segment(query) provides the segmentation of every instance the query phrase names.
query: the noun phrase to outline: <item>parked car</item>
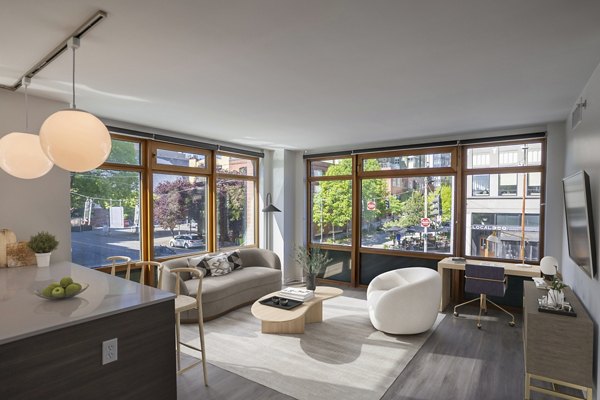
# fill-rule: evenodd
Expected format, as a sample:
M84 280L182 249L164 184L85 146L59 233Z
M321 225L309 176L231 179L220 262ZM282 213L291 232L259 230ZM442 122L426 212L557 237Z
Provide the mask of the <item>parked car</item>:
M203 243L199 235L195 234L189 234L187 235L178 235L171 239L169 243L170 247L181 247L185 248L202 247Z
M168 256L176 254L176 251L164 245L160 245L158 246L154 246L154 255L155 257Z

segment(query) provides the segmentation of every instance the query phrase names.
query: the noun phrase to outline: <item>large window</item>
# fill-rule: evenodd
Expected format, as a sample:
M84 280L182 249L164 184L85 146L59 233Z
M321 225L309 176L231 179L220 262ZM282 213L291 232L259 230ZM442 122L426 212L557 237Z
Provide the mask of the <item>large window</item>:
M407 266L435 267L437 261L449 255L495 260L505 260L537 262L543 256L544 138L511 141L400 150L396 151L364 153L347 156L308 158L308 239L310 247L318 247L336 255L335 260L320 277L329 280L341 280L355 285L367 285L375 275L391 269Z
M466 180L467 184L466 197L464 255L505 260L538 261L541 255L541 205L543 158L541 142L525 142L516 144L466 148L465 153L467 160ZM498 174L486 174L489 178L489 196L481 199L481 175L477 172L494 167ZM490 165L479 166L475 159L481 154L492 154Z
M178 254L186 254L206 251L207 247L206 235L207 229L207 178L201 176L179 175L160 173L153 173L153 250L154 258L159 258L171 256Z
M216 157L216 163L217 179L216 183L217 239L217 249L232 247L256 245L256 192L257 188L256 165L256 160L249 158L222 153L218 153Z
M309 246L322 248L327 251L331 261L320 277L336 281L350 282L352 278L351 250L353 235L353 195L352 174L354 162L352 157L312 160L309 164L310 217L309 228Z
M428 176L419 177L362 179L361 184L362 203L361 208L361 247L408 251L447 253L452 252L452 233L454 180L453 176Z
M113 136L111 153L106 163L94 171L71 174L71 202L72 258L74 262L91 267L101 267L109 264L106 257L118 255L130 257L134 261L139 260L164 259L181 255L213 251L226 247L255 246L257 234L257 216L258 158L140 139Z
M96 169L88 172L71 174L71 223L72 261L81 265L93 267L107 264L106 257L117 255L127 256L133 259L141 259L142 248L141 243L141 221L140 214L142 182L141 153L142 145L136 141L113 139L111 153L104 169Z

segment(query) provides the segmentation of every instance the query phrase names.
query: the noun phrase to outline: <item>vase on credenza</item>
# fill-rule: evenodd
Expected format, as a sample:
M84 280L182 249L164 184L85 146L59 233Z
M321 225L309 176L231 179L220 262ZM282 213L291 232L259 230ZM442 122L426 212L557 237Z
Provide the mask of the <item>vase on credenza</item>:
M51 253L35 253L38 268L39 267L49 267L50 263L50 261Z
M564 292L561 290L550 289L548 292L548 305L557 308L561 308L564 302Z

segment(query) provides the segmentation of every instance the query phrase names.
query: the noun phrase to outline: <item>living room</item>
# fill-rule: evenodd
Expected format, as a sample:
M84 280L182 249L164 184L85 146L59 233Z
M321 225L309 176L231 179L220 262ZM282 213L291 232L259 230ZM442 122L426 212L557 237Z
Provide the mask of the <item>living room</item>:
M104 259L120 246L138 260L160 260L237 247L271 249L280 257L283 284L303 284L303 269L294 259L298 245L324 249L334 261L317 284L343 288L345 297L364 300L369 282L387 271L410 266L437 269L437 262L448 256L539 265L544 255L556 258L563 281L573 290L594 322L593 365L594 399L597 395L600 300L598 275L590 277L570 258L564 211L562 179L583 169L589 175L593 212L596 216L600 171L594 147L600 126L600 52L599 3L592 1L468 2L349 2L339 1L305 2L252 1L182 3L97 1L26 2L2 5L0 84L17 90L0 90L0 138L12 132L25 132L38 133L48 116L69 106L74 84L77 106L100 118L117 141L138 146L139 165L104 164L99 170L137 173L138 196L103 196L101 191L83 192L86 173L72 173L56 166L41 178L25 180L0 171L0 228L12 229L21 241L43 230L53 233L61 244L52 254L52 263L70 261L89 267L108 266ZM517 314L517 330L511 332L500 313L479 332L472 321L458 328L450 309L407 364L383 390L386 398L479 398L483 391L466 394L452 386L487 385L466 377L479 367L478 360L462 366L458 356L427 372L433 375L455 362L464 369L461 374L437 376L440 382L420 382L430 388L418 390L418 369L436 363L434 344L441 332L454 339L445 346L459 346L462 340L483 340L490 352L472 355L484 359L502 351L515 355L514 365L502 358L504 370L519 370L519 394L523 389L522 328L519 293L512 292L506 305ZM159 185L173 177L189 177L188 171L152 161L152 154L176 149L178 153L205 155L212 172L198 174L207 189L214 184L215 195L199 195L204 217L151 227L150 210L160 210ZM205 388L197 368L179 377L180 398L237 398L226 387L249 398L288 398L285 392L212 364L210 345L207 350L210 386ZM527 162L509 167L516 180L487 168L474 169L476 150L516 144ZM65 51L31 77L26 96L19 79L99 9L107 16L83 35L77 52ZM222 203L216 192L238 178L245 186L243 229L229 233ZM440 196L442 214L420 215L429 227L413 223L393 224L407 199L403 191L419 192L421 202ZM432 159L431 174L422 167L383 167L384 159L412 157L451 154L448 164ZM480 211L486 206L494 207L491 198L512 202L510 216L518 215L517 230L496 231L487 227L503 225L498 213ZM87 214L108 197L105 214L123 207L126 217L122 227L99 223L92 226ZM337 223L333 211L323 213L323 205L348 195L350 205ZM244 174L216 169L234 161L244 163ZM349 188L328 199L318 194L345 186ZM343 167L346 159L352 167L341 173L326 173L333 166ZM531 224L520 220L522 203L524 215L538 214ZM513 339L508 350L496 345L505 336ZM305 338L305 353L318 359ZM500 371L494 379L518 379ZM206 323L208 333L214 327L221 317ZM538 144L542 157L538 163L533 155ZM270 203L281 212L262 212ZM513 186L528 194L513 197ZM367 167L377 159L382 170ZM454 305L465 296L451 294ZM492 392L488 398L513 398L507 397ZM362 398L382 398L365 392ZM130 235L119 241L118 231ZM195 232L200 237L178 237ZM446 383L453 376L458 383Z

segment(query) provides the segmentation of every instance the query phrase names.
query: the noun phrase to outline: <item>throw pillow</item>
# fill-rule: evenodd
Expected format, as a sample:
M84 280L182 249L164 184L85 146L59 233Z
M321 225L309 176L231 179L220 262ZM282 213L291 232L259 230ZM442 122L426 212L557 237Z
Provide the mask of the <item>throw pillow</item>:
M225 253L227 255L227 259L231 264L232 270L235 270L243 268L240 254L238 250L236 250L231 252Z
M220 254L213 257L206 257L203 261L204 267L210 271L210 276L220 276L225 275L232 272L232 267L225 254Z
M205 255L201 255L203 256L193 257L189 257L188 260L188 267L198 269L203 275L203 277L207 277L211 274L210 270L205 266L204 261L209 256ZM192 276L192 278L196 279L196 276Z

